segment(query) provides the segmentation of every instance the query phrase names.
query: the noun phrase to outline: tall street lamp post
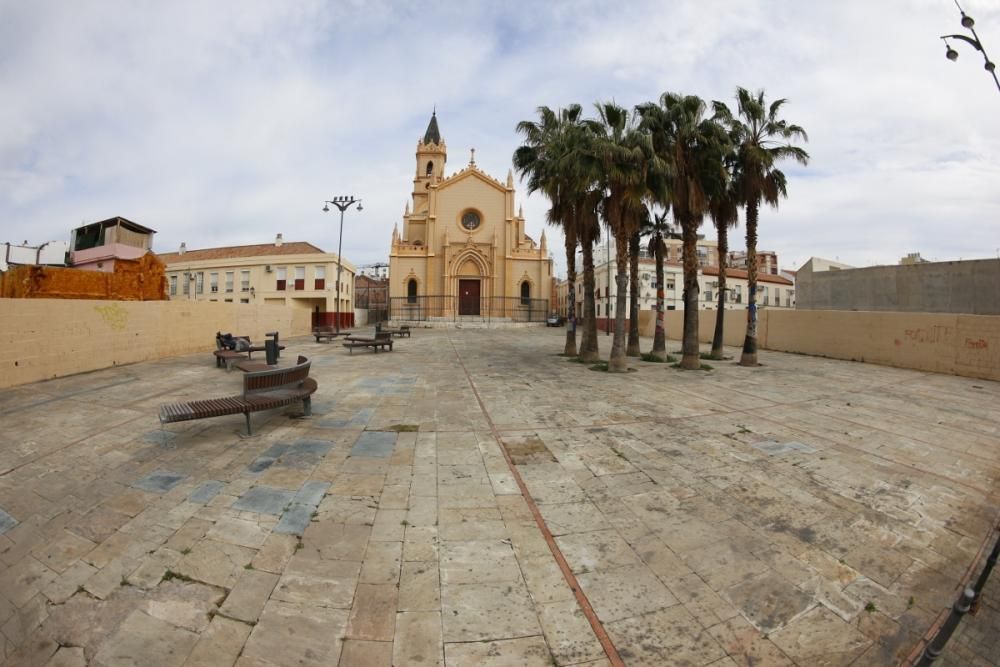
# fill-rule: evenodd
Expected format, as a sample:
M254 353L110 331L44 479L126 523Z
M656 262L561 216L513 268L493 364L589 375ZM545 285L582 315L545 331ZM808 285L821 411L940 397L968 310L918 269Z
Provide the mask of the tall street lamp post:
M336 307L337 311L335 315L335 329L339 334L340 314L341 284L342 254L341 256L344 212L349 208L356 203L358 212L363 210L360 199L356 199L352 196L338 196L331 200L325 201L323 211L328 212L330 203L340 210L340 223L338 243L337 262L336 289Z
M959 34L945 35L940 37L945 41L946 47L946 56L949 60L954 61L958 60L959 53L951 47L947 40L952 39L963 41L972 45L976 50L980 51L983 55L985 63L984 67L992 76L997 86L1000 91L1000 81L996 73L996 65L991 61L986 53L985 49L974 28L975 22L971 17L965 14L960 5L956 2L962 16L961 21L962 26L967 29L972 33L972 38Z

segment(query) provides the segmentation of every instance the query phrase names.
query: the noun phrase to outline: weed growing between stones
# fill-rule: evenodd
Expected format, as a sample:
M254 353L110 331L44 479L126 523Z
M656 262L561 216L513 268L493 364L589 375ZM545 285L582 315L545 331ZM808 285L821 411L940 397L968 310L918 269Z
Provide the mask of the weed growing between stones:
M673 363L677 361L676 357L670 355L666 355L664 359L657 358L651 353L644 353L640 355L640 360L653 363Z

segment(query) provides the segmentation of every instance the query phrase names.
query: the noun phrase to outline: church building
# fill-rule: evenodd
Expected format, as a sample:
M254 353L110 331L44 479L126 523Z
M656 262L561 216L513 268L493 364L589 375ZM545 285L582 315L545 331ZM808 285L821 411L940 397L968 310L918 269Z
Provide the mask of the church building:
M548 256L544 230L538 242L525 234L525 221L520 209L515 209L513 174L509 170L505 184L482 171L475 165L474 148L468 165L456 173L445 177L447 147L440 134L435 113L416 149L416 170L413 182L412 203L407 202L401 235L398 226L393 229L390 257L390 279L391 317L399 320L451 319L457 316L475 316L518 321L542 321L550 308L552 263Z

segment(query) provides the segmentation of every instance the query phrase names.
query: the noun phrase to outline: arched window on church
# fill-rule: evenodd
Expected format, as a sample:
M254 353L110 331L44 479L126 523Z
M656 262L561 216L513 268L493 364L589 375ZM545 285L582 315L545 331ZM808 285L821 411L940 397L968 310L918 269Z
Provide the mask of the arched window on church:
M413 304L417 303L417 283L416 279L409 279L407 287L407 303Z
M426 166L426 174L427 176L431 176L433 172L433 162L429 160Z
M530 301L530 283L527 281L523 281L521 284L521 305L529 305Z

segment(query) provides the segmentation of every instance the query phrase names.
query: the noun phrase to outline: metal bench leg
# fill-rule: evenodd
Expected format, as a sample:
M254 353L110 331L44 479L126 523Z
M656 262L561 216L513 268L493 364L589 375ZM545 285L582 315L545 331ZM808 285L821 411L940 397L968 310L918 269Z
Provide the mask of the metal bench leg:
M245 412L244 415L245 415L247 430L247 435L252 437L252 430L251 417L250 412Z
M311 397L307 396L308 397L303 398L303 412L304 416L311 416Z

